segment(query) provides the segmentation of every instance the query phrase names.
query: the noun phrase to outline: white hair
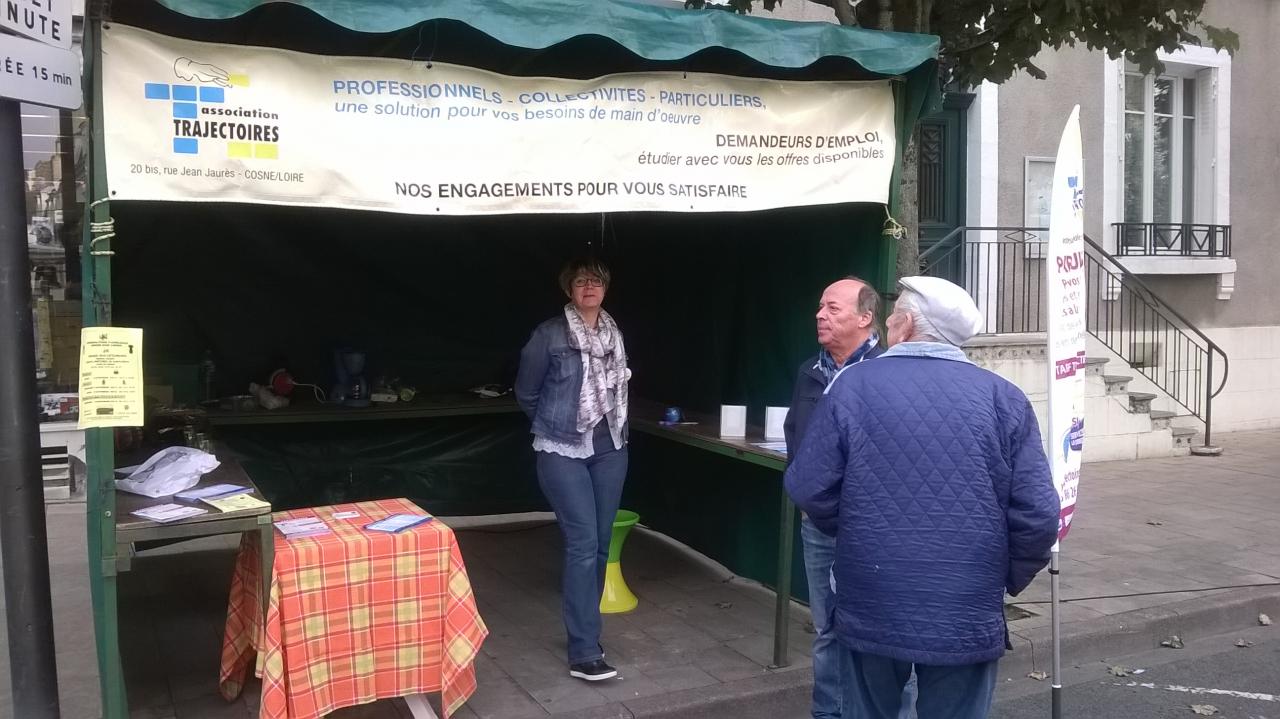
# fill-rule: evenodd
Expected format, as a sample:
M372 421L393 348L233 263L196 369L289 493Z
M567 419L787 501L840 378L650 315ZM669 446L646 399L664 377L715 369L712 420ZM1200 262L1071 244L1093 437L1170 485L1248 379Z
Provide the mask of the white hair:
M920 311L916 292L905 288L900 294L894 306L894 311L903 313L909 316L913 322L913 332L907 341L926 341L950 344L937 329L931 321Z

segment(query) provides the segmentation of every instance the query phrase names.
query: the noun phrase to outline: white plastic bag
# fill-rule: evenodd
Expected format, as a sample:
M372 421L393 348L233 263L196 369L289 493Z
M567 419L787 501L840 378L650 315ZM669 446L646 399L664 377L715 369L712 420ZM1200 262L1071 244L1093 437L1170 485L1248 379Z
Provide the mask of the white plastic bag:
M155 454L142 464L131 469L126 478L116 480L116 489L153 498L170 496L195 486L203 475L217 468L220 463L215 456L194 448L178 447L167 448Z

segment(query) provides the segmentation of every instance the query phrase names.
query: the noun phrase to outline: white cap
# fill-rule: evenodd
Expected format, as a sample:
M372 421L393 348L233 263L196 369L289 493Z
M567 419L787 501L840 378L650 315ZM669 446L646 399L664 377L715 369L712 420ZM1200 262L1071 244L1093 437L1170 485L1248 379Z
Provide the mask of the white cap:
M904 292L912 293L908 301L937 331L943 340L957 347L962 345L983 329L984 319L974 301L967 291L955 284L941 278L924 276L901 278L899 282Z

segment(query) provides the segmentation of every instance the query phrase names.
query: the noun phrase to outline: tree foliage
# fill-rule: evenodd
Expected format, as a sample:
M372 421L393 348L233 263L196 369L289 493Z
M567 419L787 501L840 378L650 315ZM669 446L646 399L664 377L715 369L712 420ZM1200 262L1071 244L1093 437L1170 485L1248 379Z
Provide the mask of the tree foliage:
M975 86L983 81L1002 82L1021 70L1042 80L1046 73L1033 62L1041 49L1081 45L1135 63L1144 73L1163 70L1158 51L1170 52L1185 44L1209 46L1234 53L1240 43L1235 32L1211 25L1200 20L1206 0L861 0L853 4L846 0L791 0L812 2L831 8L841 23L879 29L932 33L941 37L941 58L948 80L963 86ZM721 5L701 0L686 0L687 8L715 8L741 13L751 13L757 1L770 12L783 0L725 0Z

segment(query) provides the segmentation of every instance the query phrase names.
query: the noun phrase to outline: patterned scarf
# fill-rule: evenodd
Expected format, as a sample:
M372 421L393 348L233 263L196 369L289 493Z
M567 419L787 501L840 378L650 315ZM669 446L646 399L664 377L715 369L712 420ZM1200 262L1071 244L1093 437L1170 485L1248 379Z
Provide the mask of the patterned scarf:
M818 367L829 385L841 368L854 364L863 360L871 349L878 345L880 339L876 333L872 333L867 340L852 353L841 366L837 366L833 357L827 349L822 348L819 353Z
M625 349L621 332L608 312L601 310L598 320L598 328L594 331L590 330L571 302L564 307L569 330L569 345L580 351L583 363L583 375L577 419L577 430L584 433L591 430L607 413L610 407L608 390L614 390L615 417L619 428L626 426L628 410L628 384Z

